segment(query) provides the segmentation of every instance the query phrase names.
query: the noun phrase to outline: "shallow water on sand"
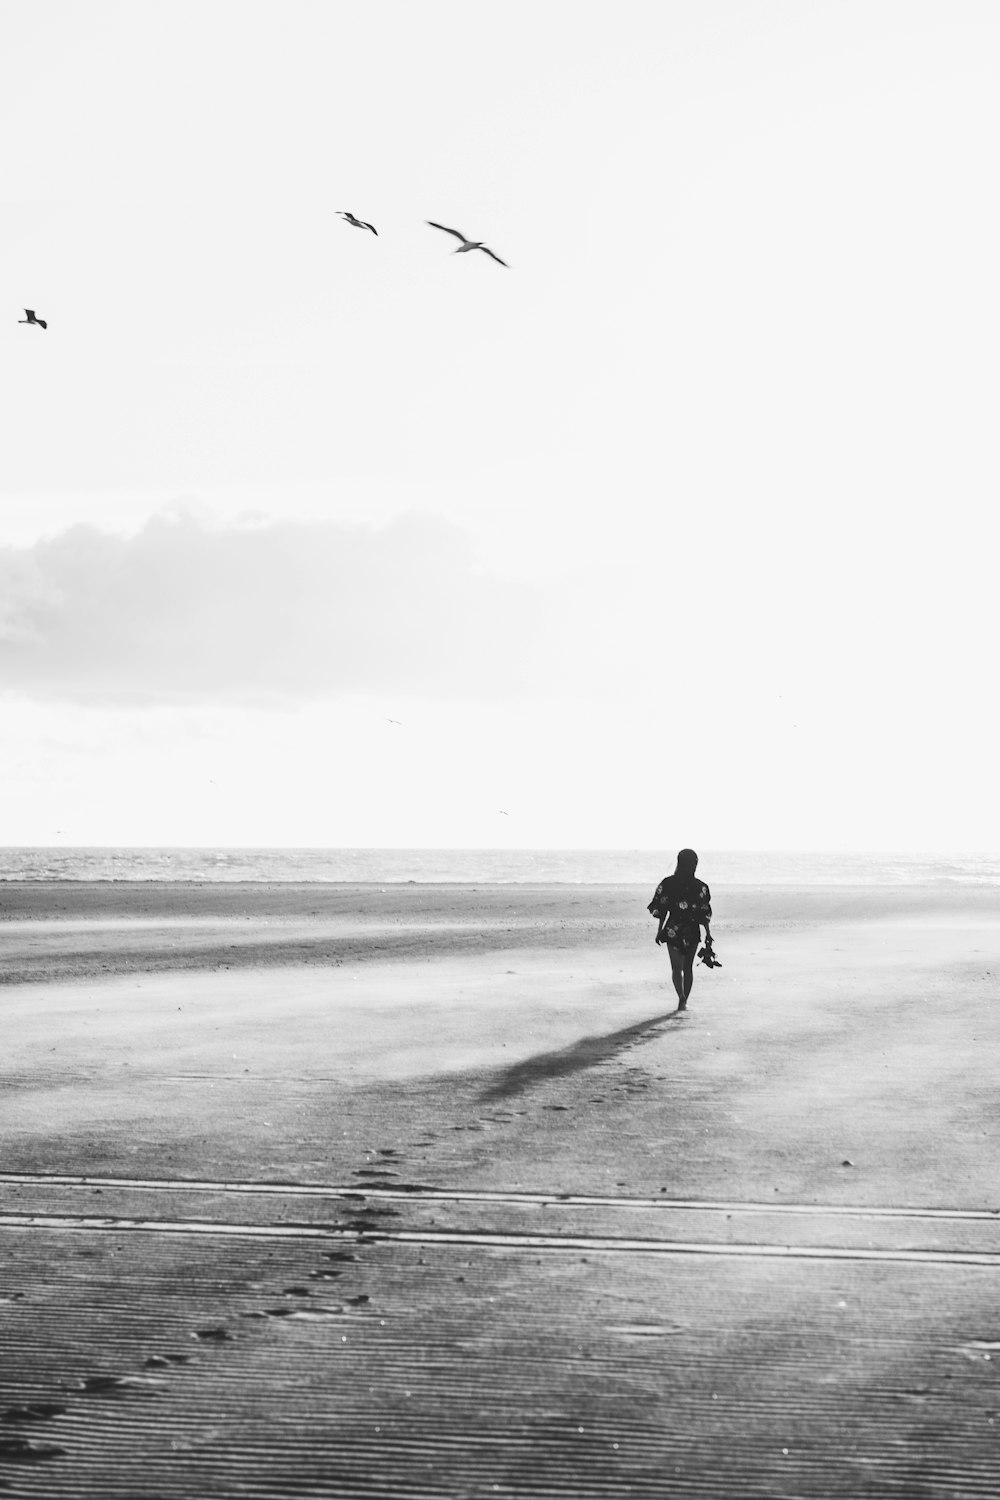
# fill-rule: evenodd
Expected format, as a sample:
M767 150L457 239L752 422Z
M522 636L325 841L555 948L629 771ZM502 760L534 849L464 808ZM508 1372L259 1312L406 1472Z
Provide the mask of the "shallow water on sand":
M654 884L674 867L674 852L661 850L427 849L12 847L0 849L0 880L269 882L370 883L539 883ZM905 853L766 851L702 851L702 870L710 884L769 885L780 884L887 885L941 882L952 884L1000 884L1000 853Z

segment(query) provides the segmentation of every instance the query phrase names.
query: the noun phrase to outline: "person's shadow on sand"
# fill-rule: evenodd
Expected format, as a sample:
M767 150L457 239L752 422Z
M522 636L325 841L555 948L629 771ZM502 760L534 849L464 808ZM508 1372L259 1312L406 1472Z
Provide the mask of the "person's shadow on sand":
M564 1049L536 1054L506 1069L480 1097L482 1102L493 1102L511 1097L542 1081L579 1072L611 1058L640 1040L653 1034L679 1014L674 1011L665 1016L660 1016L605 1035L586 1037Z

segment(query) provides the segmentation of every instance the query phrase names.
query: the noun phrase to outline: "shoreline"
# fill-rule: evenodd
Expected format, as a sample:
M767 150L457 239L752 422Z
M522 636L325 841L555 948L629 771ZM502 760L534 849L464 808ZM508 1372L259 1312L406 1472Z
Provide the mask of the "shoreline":
M488 887L589 889L645 887L639 880L501 880L397 879L386 877L378 880L253 878L230 879L183 877L176 878L95 876L87 878L64 876L56 877L0 875L0 889L7 885L42 886L111 885L116 886L184 886L202 889L218 886L284 886L315 889L336 888L402 888L413 886L428 889L447 887L457 889ZM966 876L942 876L931 880L889 880L781 881L777 880L712 882L712 889L745 890L936 889L941 888L965 890L990 889L1000 893L1000 881L991 878Z

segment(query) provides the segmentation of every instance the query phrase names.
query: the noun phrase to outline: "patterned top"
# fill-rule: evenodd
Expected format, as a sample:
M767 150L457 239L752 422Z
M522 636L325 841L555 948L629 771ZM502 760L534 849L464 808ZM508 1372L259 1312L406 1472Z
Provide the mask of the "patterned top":
M700 927L710 924L712 912L709 886L698 879L690 883L679 881L676 876L668 876L661 881L648 908L651 914L663 921L662 936L668 945L687 953L693 953L700 939Z

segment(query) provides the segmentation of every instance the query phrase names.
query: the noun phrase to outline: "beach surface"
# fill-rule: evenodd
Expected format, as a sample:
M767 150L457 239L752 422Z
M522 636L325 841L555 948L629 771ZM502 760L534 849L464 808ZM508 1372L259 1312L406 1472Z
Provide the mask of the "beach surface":
M582 886L360 886L30 882L0 886L4 1042L0 1099L0 1491L32 1497L369 1496L993 1496L1000 1491L1000 1182L998 1178L1000 906L992 886L713 888L719 970L697 966L690 1012L680 1017L642 888Z

